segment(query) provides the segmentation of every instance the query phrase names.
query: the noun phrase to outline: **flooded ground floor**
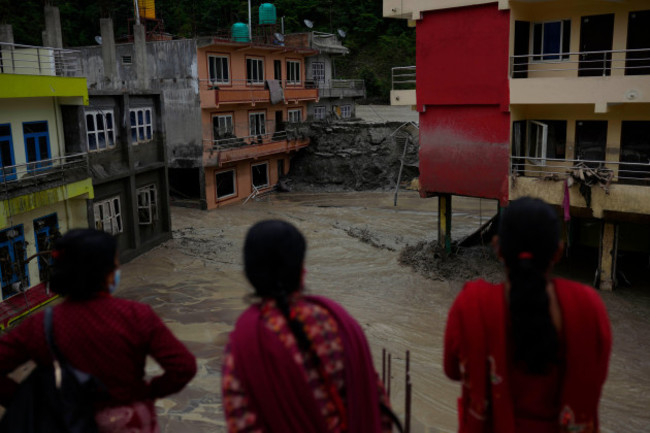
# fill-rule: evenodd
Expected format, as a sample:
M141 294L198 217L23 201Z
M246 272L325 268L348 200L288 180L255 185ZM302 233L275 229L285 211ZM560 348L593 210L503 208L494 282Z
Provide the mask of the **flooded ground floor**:
M392 404L400 415L404 410L404 352L410 349L413 390L413 432L456 432L456 400L461 387L445 377L441 367L443 336L447 311L463 282L454 278L429 280L399 262L400 252L405 246L436 238L437 200L420 199L415 192L400 193L398 206L394 208L392 193L294 193L272 196L266 200L209 211L173 208L174 239L123 266L123 283L117 295L151 304L175 333L199 359L198 375L184 391L157 403L163 432L225 432L220 395L220 374L222 350L237 317L248 304L245 298L251 291L243 275L241 251L246 230L261 219L280 218L292 222L305 234L308 243L306 283L309 291L330 297L345 306L362 326L369 340L377 369L381 370L382 347L392 353ZM610 313L614 332L614 346L609 377L601 406L603 432L650 432L650 346L647 341L650 330L650 287L602 293ZM495 202L454 198L453 238L470 234L496 212ZM155 375L158 368L152 362L147 371Z

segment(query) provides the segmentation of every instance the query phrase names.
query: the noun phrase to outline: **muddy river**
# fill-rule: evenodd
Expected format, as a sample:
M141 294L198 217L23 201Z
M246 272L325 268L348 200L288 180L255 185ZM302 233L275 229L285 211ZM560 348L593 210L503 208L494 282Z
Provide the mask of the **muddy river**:
M392 353L392 403L398 414L404 413L404 351L410 350L413 387L413 432L454 432L456 428L456 398L459 393L459 385L446 379L441 368L442 342L447 310L461 286L460 281L431 281L398 262L399 252L405 246L436 238L437 201L421 199L413 192L400 193L398 206L394 208L392 193L293 193L208 212L181 208L173 208L174 239L123 266L123 283L117 295L151 304L180 339L184 341L198 358L199 372L190 385L179 394L157 402L162 432L225 432L220 397L220 373L222 349L237 317L247 305L245 296L251 292L242 271L241 249L246 230L257 221L269 218L282 218L294 223L306 236L308 243L306 282L309 291L330 297L345 306L362 325L370 342L377 370L381 370L382 347ZM650 287L602 293L611 315L615 339L610 371L601 406L603 432L650 432L650 346L647 341L650 330ZM453 237L458 238L474 231L496 211L495 202L454 198ZM152 362L148 364L148 373L156 374L158 367Z

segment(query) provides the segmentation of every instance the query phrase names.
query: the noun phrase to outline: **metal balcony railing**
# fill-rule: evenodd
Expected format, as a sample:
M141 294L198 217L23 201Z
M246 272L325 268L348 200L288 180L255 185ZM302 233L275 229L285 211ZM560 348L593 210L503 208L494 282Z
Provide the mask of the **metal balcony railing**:
M361 79L333 79L331 80L319 80L315 81L318 88L320 97L346 97L365 96L365 82Z
M391 71L392 71L392 90L411 90L415 89L416 85L416 66L407 66L405 67L393 67Z
M56 76L77 77L82 75L82 71L80 61L77 55L78 51L74 50L34 46L8 43L4 42L0 42L0 74L14 74L33 75Z
M86 171L88 168L88 153L78 153L60 157L42 160L15 165L0 167L0 180L6 188L25 180L49 180L43 178L50 178L60 176L64 176L72 171Z
M566 178L578 169L585 169L593 171L610 182L631 183L637 184L650 185L650 162L627 162L547 158L523 156L511 156L511 173L521 176L545 178L550 179L562 179Z
M200 89L209 90L220 90L224 91L235 90L269 90L267 83L267 81L275 82L283 89L313 89L317 88L316 82L312 79L296 81L297 80L245 79L233 79L225 80L199 79L199 85Z
M283 131L271 132L262 134L239 137L234 136L230 137L214 139L204 139L204 150L209 151L219 151L253 145L260 145L283 141L288 141L301 138L300 134L298 133L297 129L290 128Z
M643 49L613 50L554 53L514 55L510 56L510 78L527 78L531 74L536 77L566 76L565 71L577 72L577 76L610 76L613 70L623 70L625 75L650 75L650 48Z

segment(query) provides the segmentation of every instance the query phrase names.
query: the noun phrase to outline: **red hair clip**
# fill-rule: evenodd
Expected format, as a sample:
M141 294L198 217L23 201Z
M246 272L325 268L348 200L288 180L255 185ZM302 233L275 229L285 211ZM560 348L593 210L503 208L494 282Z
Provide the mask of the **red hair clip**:
M52 258L55 259L59 259L62 255L62 251L58 250L53 250L51 253Z
M518 258L522 260L527 259L533 259L533 255L531 252L523 251L518 254Z

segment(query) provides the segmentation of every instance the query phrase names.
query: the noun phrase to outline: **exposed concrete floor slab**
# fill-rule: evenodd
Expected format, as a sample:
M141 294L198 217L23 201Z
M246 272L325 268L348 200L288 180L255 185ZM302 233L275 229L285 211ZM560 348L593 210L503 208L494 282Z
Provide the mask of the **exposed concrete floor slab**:
M356 117L369 122L410 122L408 121L419 122L419 113L416 111L411 109L411 106L372 105L356 105Z

